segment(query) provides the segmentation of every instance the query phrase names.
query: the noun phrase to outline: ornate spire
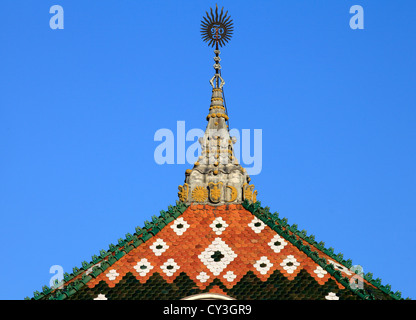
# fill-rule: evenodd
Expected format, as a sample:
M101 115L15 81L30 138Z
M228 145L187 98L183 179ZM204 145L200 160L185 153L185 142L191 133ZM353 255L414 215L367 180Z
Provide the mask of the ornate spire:
M223 87L225 83L221 76L220 53L219 47L224 45L230 40L233 28L231 19L227 14L223 15L223 8L218 16L218 7L215 8L215 17L211 8L211 15L207 15L201 23L201 32L204 40L211 46L215 46L214 68L216 72L210 81L212 88L211 102L207 118L208 122L204 136L198 140L201 145L201 154L193 168L186 170L184 185L179 186L179 197L181 201L187 203L197 203L217 205L241 203L245 200L256 202L257 191L254 190L254 185L249 185L250 179L246 171L238 162L233 151L233 145L237 139L230 137L228 126L228 116L224 102Z

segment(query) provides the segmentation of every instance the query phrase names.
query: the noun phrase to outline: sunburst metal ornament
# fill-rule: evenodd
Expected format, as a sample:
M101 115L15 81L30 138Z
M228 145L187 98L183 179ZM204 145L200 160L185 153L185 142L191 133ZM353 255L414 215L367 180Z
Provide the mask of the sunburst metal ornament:
M201 21L201 32L203 41L208 42L209 46L218 48L218 46L225 46L231 38L233 31L233 22L230 16L227 16L228 12L229 11L223 12L224 8L222 8L220 14L218 14L218 7L216 4L215 12L215 16L211 7L210 10L210 14L206 11L206 18L204 15Z
M207 42L208 46L215 47L214 51L215 55L214 60L215 62L213 66L215 70L214 76L210 79L210 83L213 89L213 101L217 102L212 105L210 110L217 110L223 109L226 117L227 125L229 125L228 116L223 87L225 83L221 75L221 67L220 63L221 59L219 56L220 52L219 47L225 46L231 38L233 33L233 22L227 10L224 15L224 8L222 8L220 14L218 12L218 7L216 4L215 11L215 15L212 8L210 8L210 15L207 11L205 16L203 16L203 20L201 20L201 32L203 41Z

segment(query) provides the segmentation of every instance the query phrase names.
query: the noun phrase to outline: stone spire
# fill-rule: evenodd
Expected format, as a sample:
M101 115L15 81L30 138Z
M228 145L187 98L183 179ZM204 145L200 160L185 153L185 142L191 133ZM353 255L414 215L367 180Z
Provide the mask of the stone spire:
M209 204L214 206L218 205L242 203L245 199L251 202L256 202L257 191L254 189L254 185L249 184L251 180L246 171L238 162L233 151L233 144L237 142L235 137L230 137L229 131L227 123L228 117L226 109L224 105L223 87L225 83L219 71L221 68L218 46L214 52L216 55L214 58L215 63L214 68L216 72L210 81L212 88L212 93L211 102L207 119L208 122L204 136L199 139L201 146L201 154L198 159L193 168L186 170L184 185L180 185L178 194L181 201L187 204L194 203Z

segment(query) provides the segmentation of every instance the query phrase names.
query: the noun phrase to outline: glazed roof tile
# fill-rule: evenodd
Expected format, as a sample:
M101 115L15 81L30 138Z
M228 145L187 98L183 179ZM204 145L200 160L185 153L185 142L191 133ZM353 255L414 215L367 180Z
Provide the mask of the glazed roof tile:
M277 214L271 214L267 208L262 208L259 202L252 204L247 203L218 206L194 204L187 206L180 202L174 207L170 207L168 212L162 211L160 217L153 217L151 223L146 222L146 228L136 228L136 234L127 234L125 239L120 239L118 245L110 245L110 250L100 252L100 256L93 256L93 261L89 263L84 262L82 268L74 268L74 274L65 276L65 283L61 289L53 290L45 286L42 293L36 292L34 299L127 299L131 298L148 299L184 298L188 295L204 292L227 294L234 298L243 299L336 299L342 297L346 299L400 299L399 295L391 292L389 286L382 286L379 280L372 280L369 275L363 278L350 270L351 261L343 259L342 255L334 255L333 250L325 248L304 232L299 232L296 225L289 226L286 219L280 219ZM128 295L130 283L139 283L141 288ZM357 278L364 283L364 289L355 289L352 284ZM148 290L160 291L158 295ZM282 291L282 283L286 289ZM279 293L275 287L280 287Z

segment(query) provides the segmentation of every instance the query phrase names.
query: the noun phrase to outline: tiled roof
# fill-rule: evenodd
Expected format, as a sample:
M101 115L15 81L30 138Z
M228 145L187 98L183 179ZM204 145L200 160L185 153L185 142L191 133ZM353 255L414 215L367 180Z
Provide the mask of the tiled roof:
M74 275L66 275L64 287L54 291L45 287L44 292L35 294L35 299L181 299L191 295L207 292L224 294L237 299L400 299L399 293L393 294L388 286L382 286L379 279L373 281L368 274L363 278L349 270L352 262L343 260L342 255L334 255L333 250L326 249L305 232L298 232L295 225L289 226L286 219L280 219L276 214L272 214L258 202L250 205L248 203L217 206L194 204L187 206L180 202L174 207L170 207L168 212L162 211L160 218L154 217L152 223L147 222L144 229L137 228L137 232L133 235L128 234L117 246L110 245L110 250L104 251L89 264L83 263L82 269L74 269ZM355 290L351 279L360 279L364 284L364 288Z

